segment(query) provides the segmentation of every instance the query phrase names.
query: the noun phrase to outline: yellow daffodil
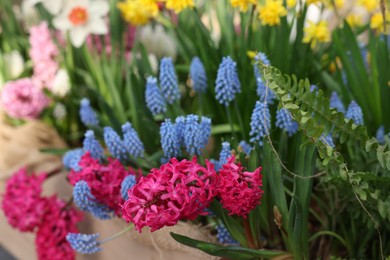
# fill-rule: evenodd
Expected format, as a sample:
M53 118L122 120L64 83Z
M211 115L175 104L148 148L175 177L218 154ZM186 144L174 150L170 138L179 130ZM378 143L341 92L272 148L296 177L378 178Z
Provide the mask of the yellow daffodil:
M287 0L286 3L288 8L292 8L296 6L296 4L297 0Z
M314 49L317 45L319 43L325 43L330 41L330 33L328 27L328 25L326 21L321 21L317 24L314 23L309 21L309 25L304 28L305 37L304 35L303 42L306 43L310 43L311 48Z
M386 12L386 33L385 31L385 27L383 18L383 14L381 12L377 12L371 17L370 24L370 28L374 30L378 33L389 34L390 30L390 13L388 12Z
M184 9L190 7L195 7L194 0L167 0L166 3L166 8L169 9L173 10L175 13L179 13Z
M121 12L124 20L134 25L143 25L149 22L149 20L157 16L159 11L158 6L155 0L127 0L124 2L120 2L116 5Z
M307 5L320 3L322 1L318 0L306 0L306 3Z
M375 11L374 10L379 8L379 0L359 0L358 3L358 4L362 6L369 12Z
M324 2L327 7L332 8L337 7L335 8L340 9L344 7L344 0L328 0Z
M238 7L239 8L241 12L246 12L251 4L255 5L256 4L256 0L230 0L231 5L236 8Z
M287 15L287 11L283 4L281 0L266 0L266 1L265 5L261 6L258 8L259 12L259 18L262 22L263 25L268 25L272 26L279 25L280 23L280 18Z
M362 26L363 22L363 19L361 15L355 14L351 14L346 17L346 20L350 27L355 28L361 26Z

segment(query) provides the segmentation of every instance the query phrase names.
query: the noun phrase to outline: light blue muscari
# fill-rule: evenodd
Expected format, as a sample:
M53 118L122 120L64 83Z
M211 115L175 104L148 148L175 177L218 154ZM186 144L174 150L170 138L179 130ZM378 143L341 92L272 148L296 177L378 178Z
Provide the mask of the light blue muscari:
M215 83L215 88L216 98L220 104L227 106L229 105L229 103L235 99L236 94L241 92L241 85L239 80L237 71L236 64L230 56L226 56L228 57L223 57L222 61L219 66Z
M123 162L129 158L127 149L124 143L124 142L118 134L110 127L104 127L104 131L103 135L105 143L107 148L114 158L115 158Z
M77 172L81 170L80 165L79 167L79 162L84 153L83 149L79 148L68 151L68 152L65 153L62 160L64 165L67 169L71 169Z
M250 155L251 152L253 148L250 144L243 140L241 140L239 144L239 146L246 155Z
M351 102L349 105L346 113L345 116L348 119L352 119L355 124L358 125L362 125L364 124L363 113L361 108L355 101L351 101Z
M102 250L100 247L100 243L96 240L99 236L99 233L91 234L71 233L67 233L66 239L74 250L82 254L93 254L98 252Z
M207 77L205 69L203 64L199 57L194 57L192 60L190 67L190 77L192 81L192 87L196 93L205 93L207 90Z
M87 130L85 134L85 137L83 141L83 148L85 152L89 151L92 158L93 157L95 159L101 160L105 158L104 154L104 150L98 140L96 140L94 133L92 130Z
M276 126L283 130L287 132L288 136L292 136L294 134L298 131L298 123L292 118L291 114L287 109L283 108L281 108L281 109L277 111L276 118Z
M144 145L140 139L137 132L135 130L129 122L127 122L122 126L123 140L124 145L126 148L128 153L134 158L137 158L145 156L144 155L145 150Z
M268 106L263 102L257 101L254 109L251 116L251 120L250 124L251 128L250 134L251 138L250 137L250 142L259 144L261 147L263 144L263 140L265 136L269 134L269 132L271 125L270 114Z
M128 200L128 190L130 189L137 183L136 178L134 175L127 175L123 180L121 184L121 195L124 200Z
M87 98L83 98L80 103L80 108L79 113L80 119L83 124L88 127L91 126L97 126L99 125L99 121L97 115L90 105L90 100Z
M336 91L333 91L331 95L330 102L330 108L334 108L338 111L344 113L345 113L345 109L344 105L338 95Z
M180 138L178 134L177 127L172 123L170 119L165 119L165 121L161 124L160 131L161 144L163 152L164 152L164 156L169 159L173 157L177 157L181 154L180 145Z
M162 93L165 99L168 104L173 104L175 101L180 100L180 92L178 84L178 82L175 70L173 63L172 58L168 57L164 57L160 62L159 80L161 88Z
M155 77L149 76L146 83L145 98L146 105L149 110L152 114L154 116L158 115L159 114L165 113L167 109L165 100L159 87L158 88L157 80Z
M227 229L223 224L221 224L216 227L217 233L217 239L219 243L229 245L239 245L239 241L238 243L231 235Z

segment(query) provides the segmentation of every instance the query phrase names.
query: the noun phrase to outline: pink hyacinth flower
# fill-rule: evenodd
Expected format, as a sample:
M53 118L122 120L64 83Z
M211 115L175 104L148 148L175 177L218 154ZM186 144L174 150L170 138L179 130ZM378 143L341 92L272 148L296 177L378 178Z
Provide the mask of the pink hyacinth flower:
M229 211L229 215L238 215L244 218L246 218L250 211L254 209L260 202L261 197L263 193L261 189L262 183L261 167L257 168L254 172L245 172L241 164L235 164L235 157L233 156L229 158L227 163L223 165L219 172L219 180L217 189L218 195L221 199L222 206Z
M11 81L6 84L2 90L1 95L1 103L4 110L12 117L19 119L34 119L38 117L44 108L48 105L49 101L45 95L40 89L36 88L31 79L27 78L23 78L15 81Z
M198 165L195 156L192 161L184 160L179 162L176 158L172 158L169 162L163 165L158 169L153 169L146 177L142 177L136 185L128 191L128 195L129 199L124 203L122 216L126 221L134 223L137 230L141 232L143 227L147 226L150 227L152 232L166 226L170 226L175 225L180 219L193 219L200 215L205 214L204 210L210 203L216 194L216 173L212 164L206 161L206 168Z

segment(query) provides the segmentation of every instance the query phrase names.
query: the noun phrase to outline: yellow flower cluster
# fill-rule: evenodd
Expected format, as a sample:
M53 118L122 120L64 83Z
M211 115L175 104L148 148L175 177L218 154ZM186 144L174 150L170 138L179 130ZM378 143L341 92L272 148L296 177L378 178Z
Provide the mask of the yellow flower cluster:
M325 21L321 21L317 24L314 23L309 21L309 25L304 28L305 37L304 35L303 42L306 43L310 43L311 48L314 49L317 45L319 43L325 43L330 41L331 40L327 22Z
M170 9L175 11L175 13L179 13L180 12L184 9L190 7L195 7L194 0L166 0L166 8Z
M346 19L347 22L351 28L356 28L354 27L362 26L363 24L363 19L361 15L355 14L351 14L347 16Z
M386 12L386 32L385 30L385 26L383 18L383 14L381 12L377 12L371 17L370 24L370 28L376 31L377 33L390 34L390 12Z
M266 0L266 1L265 5L261 6L258 8L259 12L259 18L262 22L263 25L268 25L272 26L281 24L280 23L280 18L287 15L287 11L283 4L281 0Z
M379 0L359 0L358 3L358 4L362 6L369 12L371 12L379 8Z
M121 12L124 20L134 25L143 25L149 22L149 20L157 16L159 11L158 6L155 0L127 0L124 2L120 2L116 5Z
M292 8L296 6L297 0L287 0L286 3L288 8Z
M320 0L306 0L306 3L307 5L314 4L321 2Z
M256 4L256 0L230 0L231 5L236 8L238 7L239 8L241 12L246 12L251 4L255 5Z

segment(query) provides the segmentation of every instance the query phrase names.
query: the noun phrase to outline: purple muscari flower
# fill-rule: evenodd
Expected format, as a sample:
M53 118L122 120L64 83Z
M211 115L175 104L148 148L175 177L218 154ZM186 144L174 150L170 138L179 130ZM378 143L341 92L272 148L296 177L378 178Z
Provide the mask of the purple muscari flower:
M68 151L63 157L63 162L64 166L68 169L71 169L77 172L81 170L80 165L79 167L79 162L84 153L83 149L79 148Z
M87 130L85 134L85 138L83 142L83 147L84 151L89 151L91 156L92 157L99 160L104 159L104 151L98 140L95 139L94 132L91 130Z
M261 147L262 146L264 137L269 134L269 130L271 126L270 115L270 113L267 104L264 104L264 102L257 101L254 109L252 113L250 126L251 126L250 136L251 136L250 142L254 143L258 143Z
M82 254L93 254L98 252L102 250L99 246L100 246L100 244L97 240L97 239L99 237L99 233L91 234L72 233L68 233L66 237L66 239L74 250Z
M257 94L260 98L260 101L264 101L266 99L267 103L273 104L273 103L276 98L276 96L274 92L266 86L262 78L258 65L256 64L257 63L253 64L255 79L256 79L257 91L256 89ZM254 57L255 61L261 61L266 65L270 65L270 61L264 53L259 53Z
M144 153L144 146L139 137L137 133L129 122L126 122L122 127L123 138L123 142L126 148L128 153L133 157L136 158L143 157Z
M161 124L160 131L161 143L162 149L166 158L170 158L178 156L181 154L180 147L180 139L178 136L178 134L176 126L172 123L170 119L165 119L165 121Z
M247 155L250 155L251 151L252 151L253 147L245 141L243 139L241 142L240 140L239 146L243 152Z
M200 118L196 115L191 114L186 116L185 120L184 137L184 145L187 152L191 155L200 154L200 149L203 148L198 145L201 143L201 139L199 135L199 129L200 127L198 122Z
M235 245L239 245L239 243L234 239L226 228L223 224L216 226L217 232L217 238L218 242L222 244Z
M351 102L349 105L346 113L345 116L348 119L352 119L355 124L358 125L363 125L364 123L363 115L361 107L354 101L351 101Z
M199 136L198 138L199 142L198 147L200 147L200 149L206 147L209 138L211 134L211 119L207 117L202 116L201 119L201 121L199 127Z
M128 159L128 153L125 145L120 136L110 127L104 127L104 133L103 135L105 143L109 151L113 156L115 158L119 159L120 161L124 161Z
M90 105L90 103L89 99L85 98L84 97L81 101L81 103L79 113L80 118L82 123L86 126L98 126L99 122L97 116L97 115L93 110Z
M236 63L233 61L231 57L227 56L228 57L223 57L221 64L219 66L215 85L216 98L220 104L225 104L223 105L228 106L231 101L234 100L236 94L241 92L241 88L240 83L238 76L236 67Z
M376 133L376 138L379 144L383 145L385 142L385 130L383 125L379 127Z
M325 145L331 146L333 149L335 146L335 145L333 141L332 135L329 133L328 135L324 135L324 134L320 137Z
M338 92L333 91L331 95L330 102L330 108L334 108L338 111L344 113L345 113L345 108L337 93Z
M166 107L166 102L162 94L160 89L157 84L157 79L154 77L149 76L147 79L145 95L146 106L152 114L154 116L158 114L165 113L167 108Z
M204 66L199 57L194 57L192 60L190 67L190 77L192 81L192 87L196 93L205 93L207 89L207 77Z
M89 212L96 217L103 220L112 218L112 212L113 212L110 208L105 205L98 202L95 197L91 192L90 188L86 182L82 180L76 183L73 190L73 195L74 201L77 207L79 207L81 210Z
M294 134L298 131L298 123L292 118L291 114L287 109L283 108L281 108L281 109L277 111L276 120L276 126L282 129L288 133L288 136L292 136Z
M176 75L174 67L172 60L172 58L168 57L166 57L161 60L160 65L159 79L162 93L167 103L172 104L176 101L180 99L180 92Z
M121 184L121 195L124 200L128 200L128 190L129 190L137 183L136 178L134 175L127 175L123 180Z

